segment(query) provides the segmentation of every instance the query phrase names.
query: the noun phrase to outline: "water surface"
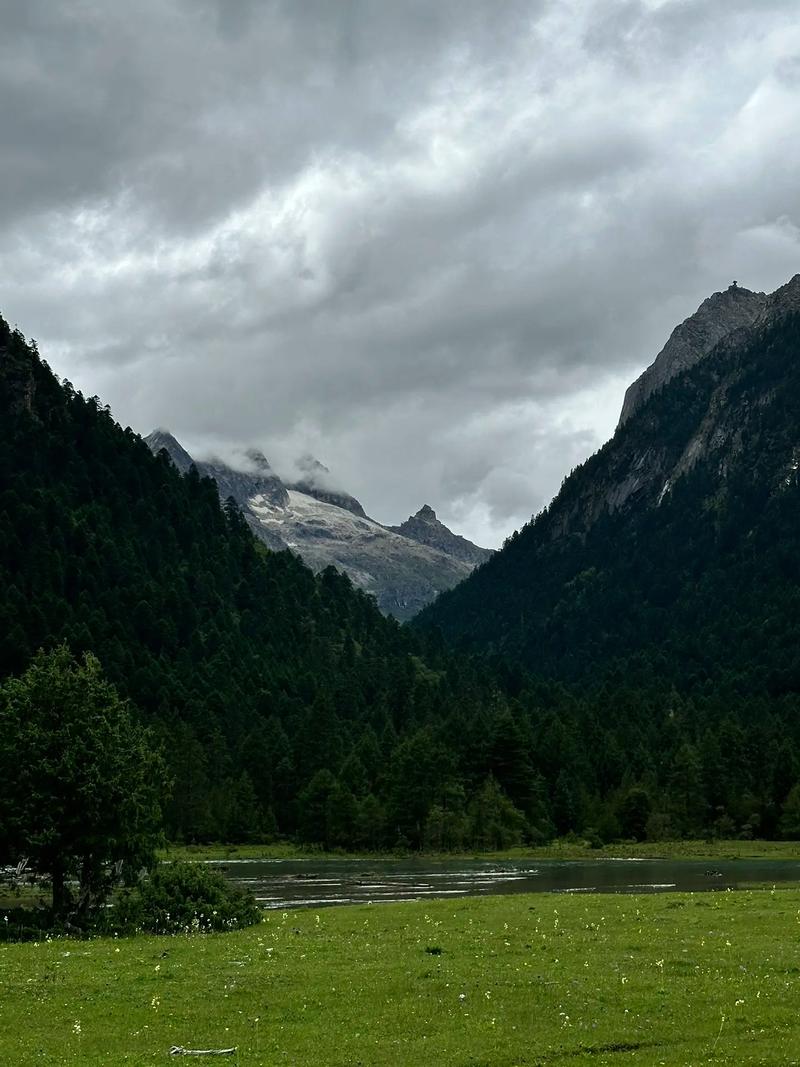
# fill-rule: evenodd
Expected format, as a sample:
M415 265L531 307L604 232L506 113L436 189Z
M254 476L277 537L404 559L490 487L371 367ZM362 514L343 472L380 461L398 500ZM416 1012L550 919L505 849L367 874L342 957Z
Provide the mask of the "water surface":
M233 860L212 862L233 882L251 890L264 908L274 909L458 897L479 895L542 892L567 893L604 892L616 893L727 890L763 883L772 884L800 883L800 861L743 859L723 861L636 859L483 861L462 859L428 860L419 858L352 860L316 858L307 860Z

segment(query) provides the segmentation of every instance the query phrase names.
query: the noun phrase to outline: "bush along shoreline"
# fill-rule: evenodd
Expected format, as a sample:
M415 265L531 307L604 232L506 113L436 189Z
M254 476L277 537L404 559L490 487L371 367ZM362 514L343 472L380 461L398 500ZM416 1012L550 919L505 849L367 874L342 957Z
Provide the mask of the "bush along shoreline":
M201 863L173 861L160 864L140 879L136 885L119 889L105 907L83 917L80 925L69 918L55 914L52 907L42 905L40 896L34 902L23 890L5 899L18 902L7 908L0 907L0 941L27 941L58 937L130 936L139 934L186 935L231 931L259 923L264 915L253 895L229 883L222 874Z

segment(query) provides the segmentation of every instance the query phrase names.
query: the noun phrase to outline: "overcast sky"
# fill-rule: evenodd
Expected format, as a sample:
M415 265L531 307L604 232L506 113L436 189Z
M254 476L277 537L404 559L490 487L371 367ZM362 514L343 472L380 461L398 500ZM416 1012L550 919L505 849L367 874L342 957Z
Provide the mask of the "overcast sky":
M800 269L800 25L796 0L136 0L0 0L0 312L35 340L55 371L111 405L119 420L142 433L168 426L190 450L258 444L276 465L311 450L380 521L399 522L427 501L457 531L492 547L547 502L566 473L611 435L626 386L654 357L674 325L734 278L750 288L772 290Z

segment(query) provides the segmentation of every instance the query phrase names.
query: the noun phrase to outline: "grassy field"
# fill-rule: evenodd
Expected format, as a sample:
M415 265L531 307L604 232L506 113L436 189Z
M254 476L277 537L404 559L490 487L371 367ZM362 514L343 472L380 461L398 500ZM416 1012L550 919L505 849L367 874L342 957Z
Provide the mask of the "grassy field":
M648 896L512 896L267 914L260 926L225 935L0 945L0 1064L143 1065L166 1060L172 1044L193 1048L237 1047L236 1056L211 1062L259 1065L497 1067L585 1063L660 1065L736 1064L787 1065L800 1063L800 892L795 890Z
M470 858L495 860L531 858L536 859L600 859L633 857L712 860L733 859L800 859L800 841L682 841L612 844L596 850L580 843L562 840L540 848L518 848L492 853L475 853L425 854L427 858L459 859ZM161 853L164 859L205 860L248 859L289 859L322 858L334 856L360 858L358 854L338 853L334 854L311 850L288 844L254 844L238 845L212 844L210 845L170 846Z

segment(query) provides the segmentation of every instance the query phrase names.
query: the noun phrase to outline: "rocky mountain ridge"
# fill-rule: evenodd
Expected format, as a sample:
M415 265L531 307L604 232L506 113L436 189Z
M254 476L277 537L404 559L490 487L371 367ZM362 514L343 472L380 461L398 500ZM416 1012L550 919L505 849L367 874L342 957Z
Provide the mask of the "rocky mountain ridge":
M705 356L724 338L740 328L751 325L765 309L768 297L762 292L752 292L734 282L727 290L715 293L702 302L697 311L674 329L667 342L654 361L627 389L619 422L622 426L635 412L639 410L651 395L673 378L697 363Z
M708 615L704 625L716 644L691 651L698 661L712 655L730 671L735 667L725 660L743 634L760 632L763 619L793 610L782 602L786 581L766 562L778 559L788 575L793 569L800 448L800 274L762 300L754 320L730 331L708 352L651 393L597 453L570 474L554 501L457 589L444 594L420 616L420 625L437 625L449 636L503 653L533 669L578 675L642 647L645 640L691 643L692 619ZM663 653L668 663L680 664L680 656ZM773 654L767 644L758 653L766 660ZM700 600L695 590L709 583ZM729 619L739 619L733 631Z
M713 347L702 353L697 349L689 366L681 372L674 366L661 385L654 385L650 393L618 427L613 438L573 474L548 508L549 536L554 539L575 534L583 537L603 514L615 514L630 507L658 506L680 478L712 453L719 454L719 475L724 476L727 463L740 451L745 420L741 411L733 409L726 399L732 382L728 376L720 376L719 381L709 379L708 395L701 395L688 384L681 418L668 426L662 417L656 400L663 390L707 362L709 374L719 373L714 369L784 317L800 308L800 273L770 295L756 294L759 313L748 323L729 330ZM700 306L718 303L717 298L726 294L715 294ZM669 342L650 369L651 371L669 346ZM748 292L732 286L727 292ZM769 403L769 397L763 397L759 403ZM665 366L658 373L670 370Z
M689 370L708 361L707 374L698 373L697 383L705 379L709 391L702 393L688 381L684 420L674 427L665 425L657 406L649 407L646 399L638 410L638 429L628 433L623 423L601 453L605 462L604 476L587 486L580 507L566 510L557 528L560 534L572 529L568 516L580 516L579 527L587 530L603 512L613 513L632 505L659 505L682 476L690 472L700 461L715 457L717 475L723 479L732 459L740 454L746 425L754 414L752 410L743 410L730 403L730 393L737 380L735 353L742 351L764 332L800 307L800 273L771 294L749 294L759 299L745 304L760 309L751 321L728 331L721 340L694 360L684 371L676 370L663 384L679 379ZM756 401L758 406L769 404L773 398L767 393ZM551 513L560 511L561 493L551 505Z
M302 457L298 464L299 479L291 482L282 480L271 468L264 454L252 449L244 453L241 471L220 460L195 461L168 430L158 429L144 439L154 453L165 450L177 468L185 473L194 465L200 475L215 480L221 499L234 498L254 534L272 550L291 549L317 572L331 565L348 575L356 586L375 596L381 611L405 622L441 593L457 584L492 553L451 532L427 505L399 526L388 527L370 518L357 498L332 486L329 470L311 456Z

